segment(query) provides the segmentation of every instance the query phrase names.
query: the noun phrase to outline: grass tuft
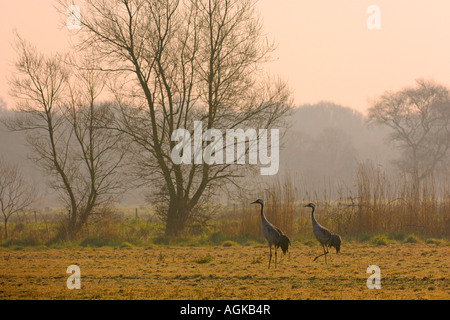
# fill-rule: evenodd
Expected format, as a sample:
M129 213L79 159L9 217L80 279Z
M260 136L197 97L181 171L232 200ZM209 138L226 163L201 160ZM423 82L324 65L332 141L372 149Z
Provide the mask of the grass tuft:
M206 255L201 257L200 257L194 260L195 263L200 264L204 264L209 263L214 260L214 257L209 254Z
M379 246L384 245L388 245L389 243L389 241L385 234L379 234L381 235L376 235L370 238L370 242L375 245Z
M417 236L413 234L411 234L405 239L405 243L422 243L422 240Z
M225 241L222 244L223 247L228 247L237 246L238 244L236 242L229 240Z
M445 240L443 239L428 238L427 240L426 238L426 244L443 245L445 244Z

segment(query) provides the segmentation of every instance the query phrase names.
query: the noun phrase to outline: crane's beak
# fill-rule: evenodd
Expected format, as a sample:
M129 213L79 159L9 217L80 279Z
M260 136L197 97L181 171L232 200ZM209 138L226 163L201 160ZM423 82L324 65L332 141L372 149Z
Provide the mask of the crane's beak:
M256 201L255 201L250 204L254 204L258 202Z
M302 206L305 207L309 207L309 205L304 205L306 206Z

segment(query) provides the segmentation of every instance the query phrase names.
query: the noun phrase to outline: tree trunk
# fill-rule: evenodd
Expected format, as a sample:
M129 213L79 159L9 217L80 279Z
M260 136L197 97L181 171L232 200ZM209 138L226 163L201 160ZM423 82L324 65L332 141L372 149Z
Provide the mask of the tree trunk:
M70 240L74 239L78 231L77 222L77 217L78 213L75 207L71 209L69 209L69 217L67 234Z
M165 237L176 237L180 235L184 230L190 214L190 209L186 203L184 199L175 199L170 203L167 215L167 220L165 232Z
M7 226L8 219L5 218L4 223L5 230L4 231L5 235L5 239L9 238L8 237Z

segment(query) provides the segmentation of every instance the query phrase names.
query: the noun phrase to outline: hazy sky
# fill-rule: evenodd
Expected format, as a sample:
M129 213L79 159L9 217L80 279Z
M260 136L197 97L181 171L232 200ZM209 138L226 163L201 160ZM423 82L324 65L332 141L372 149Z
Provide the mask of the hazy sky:
M395 90L414 83L414 79L421 77L432 79L450 86L450 0L280 0L260 0L259 5L266 32L279 45L275 54L276 61L269 65L269 71L288 80L295 95L295 104L313 103L323 100L332 101L364 112L368 106L369 101L387 90ZM71 32L60 25L63 20L54 7L54 0L18 0L12 1L0 0L0 96L9 104L14 103L8 95L7 78L13 71L14 52L12 48L14 29L44 52L64 50L69 47ZM371 4L380 7L381 30L369 30L366 23L371 14L365 11Z

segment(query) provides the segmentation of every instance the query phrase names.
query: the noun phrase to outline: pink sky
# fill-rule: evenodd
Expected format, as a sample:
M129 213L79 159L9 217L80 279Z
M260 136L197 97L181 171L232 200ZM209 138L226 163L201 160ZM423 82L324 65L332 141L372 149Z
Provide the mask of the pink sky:
M363 0L260 0L259 6L267 34L279 44L274 56L278 59L269 65L270 72L287 79L294 93L295 104L313 103L323 100L332 101L364 112L369 107L369 101L387 90L395 90L414 83L414 79L421 77L431 79L450 86L450 1L446 0L373 0L369 1ZM14 52L12 48L14 28L26 39L31 41L39 50L46 52L68 49L71 32L60 25L62 20L54 7L54 0L17 0L1 2L0 7L0 42L2 46L0 52L0 96L10 105L14 104L8 93L7 78L13 71ZM369 15L365 12L369 5L378 5L381 10L381 30L369 30L365 24Z

